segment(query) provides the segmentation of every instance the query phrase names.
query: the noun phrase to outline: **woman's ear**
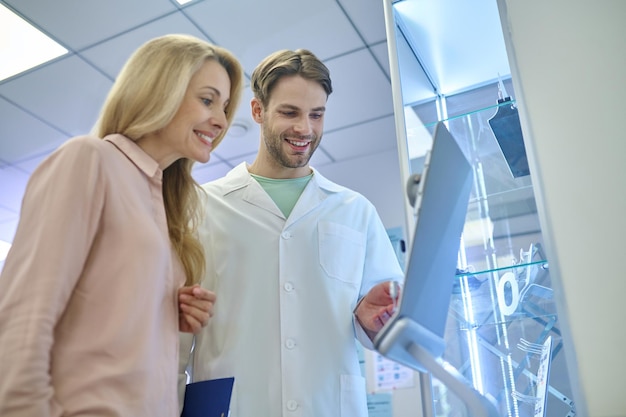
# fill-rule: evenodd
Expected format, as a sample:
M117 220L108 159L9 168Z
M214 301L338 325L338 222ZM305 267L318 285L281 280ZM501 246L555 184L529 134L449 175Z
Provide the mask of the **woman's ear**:
M263 116L263 107L260 101L255 96L251 101L251 109L252 117L258 124L262 123L263 119L262 114Z

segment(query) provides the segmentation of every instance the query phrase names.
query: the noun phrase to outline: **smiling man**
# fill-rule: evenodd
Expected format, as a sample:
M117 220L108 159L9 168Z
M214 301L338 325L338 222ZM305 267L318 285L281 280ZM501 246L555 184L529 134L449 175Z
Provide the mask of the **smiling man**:
M253 72L251 82L254 97L251 102L252 117L262 127L259 150L253 164L242 163L221 179L205 184L207 215L200 227L200 237L205 249L208 270L202 285L218 294L213 318L204 330L193 339L183 336L181 347L181 371L189 370L192 382L235 376L230 417L287 416L312 417L327 416L367 417L365 380L361 374L356 343L371 349L371 340L391 315L393 307L388 281L401 281L403 274L383 225L373 205L360 194L330 181L309 165L309 161L322 139L326 106L332 87L328 68L307 50L283 50L270 55Z

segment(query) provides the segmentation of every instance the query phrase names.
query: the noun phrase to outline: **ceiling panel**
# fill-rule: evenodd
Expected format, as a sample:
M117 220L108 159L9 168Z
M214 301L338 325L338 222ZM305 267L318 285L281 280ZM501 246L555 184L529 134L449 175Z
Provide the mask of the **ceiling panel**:
M22 15L27 16L29 20L60 43L72 50L76 51L143 24L168 13L176 11L177 7L169 0L108 0L104 1L96 0L56 0L52 1L30 0L4 0L3 3L7 4Z
M370 48L372 52L381 66L387 78L390 79L390 67L388 51L388 45L386 41L382 42L372 46Z
M0 192L0 205L3 209L18 213L20 208L22 198L29 176L29 174L10 165L7 165L0 167L0 182L2 185L2 192Z
M107 93L112 84L110 80L75 55L46 66L0 85L0 96L4 97L32 113L37 115L44 121L70 135L78 135L88 133L94 124Z
M386 40L386 32L384 16L383 0L337 0L338 3L346 12L358 31L368 44L372 44Z
M322 144L318 148L310 160L311 166L318 168L327 165L332 164L336 162L326 150L324 146L324 142L322 139Z
M300 1L266 0L249 2L244 7L237 1L222 1L216 9L216 2L205 2L190 6L186 10L190 16L208 35L213 41L233 51L242 62L249 74L262 58L270 53L280 49L293 49L302 48L311 49L321 60L365 46L339 6L332 0Z
M155 20L147 24L98 44L85 50L81 53L88 61L102 70L113 79L117 76L123 65L133 52L141 45L152 38L170 33L183 33L192 35L201 38L206 38L182 13L175 13Z
M322 143L326 151L332 156L335 161L341 161L389 150L397 147L395 132L395 120L392 114L383 118L356 125L352 127L331 132L325 134Z
M48 152L59 145L68 137L51 127L37 118L3 99L0 97L0 113L1 117L0 130L0 159L6 162L14 164L27 158L33 155L39 154L45 151Z
M196 181L200 184L219 178L223 176L232 168L231 165L223 161L219 162L215 162L214 156L211 156L209 163L205 164L195 164L193 170L193 176Z
M329 98L325 120L326 131L365 122L369 120L392 114L393 110L390 80L378 64L369 50L365 49L326 62L331 74L333 85L333 92Z
M37 167L51 152L45 152L38 155L22 160L18 163L12 165L16 168L26 173L32 174L32 173ZM60 144L54 148L60 146L61 142L58 143Z
M0 224L5 224L16 219L17 215L17 214L14 210L10 210L1 206L0 207ZM0 239L2 239L1 236Z

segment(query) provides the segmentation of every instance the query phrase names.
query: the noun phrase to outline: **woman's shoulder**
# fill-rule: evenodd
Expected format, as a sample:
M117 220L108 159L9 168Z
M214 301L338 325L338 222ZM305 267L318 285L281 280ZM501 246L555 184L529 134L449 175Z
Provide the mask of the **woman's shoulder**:
M71 138L64 142L59 148L60 149L68 148L73 149L92 149L96 150L103 149L104 141L100 138L94 135L79 135Z
M55 170L71 169L77 172L81 169L85 169L92 170L97 169L101 165L100 161L106 159L107 147L103 140L94 135L82 135L73 137L65 141L43 160L39 167L38 171L43 170Z
M55 150L51 156L60 159L67 159L71 160L80 159L91 160L92 162L110 159L110 154L115 148L109 144L104 140L94 135L82 135L73 137L64 142Z

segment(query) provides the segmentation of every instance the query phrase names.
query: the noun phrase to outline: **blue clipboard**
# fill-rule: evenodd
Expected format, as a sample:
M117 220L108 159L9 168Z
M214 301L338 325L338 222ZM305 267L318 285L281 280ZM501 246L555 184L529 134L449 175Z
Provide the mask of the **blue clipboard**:
M234 381L234 377L215 379L190 383L186 385L183 409L181 417L228 417Z

